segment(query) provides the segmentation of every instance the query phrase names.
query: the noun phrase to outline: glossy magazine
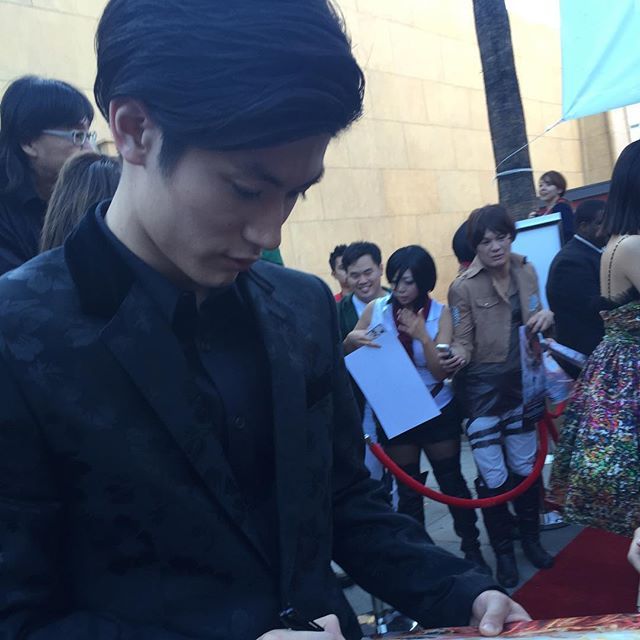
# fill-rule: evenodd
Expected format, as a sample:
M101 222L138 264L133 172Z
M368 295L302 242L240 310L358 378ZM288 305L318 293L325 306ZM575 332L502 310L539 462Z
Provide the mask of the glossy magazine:
M640 640L640 614L612 614L607 616L579 617L516 623L508 625L506 630L497 638L516 638L520 640L544 640L548 639L583 640ZM384 636L385 640L397 639L401 638L409 640L434 640L438 638L445 640L487 640L487 638L479 635L478 630L472 627L438 629L411 633L398 636Z

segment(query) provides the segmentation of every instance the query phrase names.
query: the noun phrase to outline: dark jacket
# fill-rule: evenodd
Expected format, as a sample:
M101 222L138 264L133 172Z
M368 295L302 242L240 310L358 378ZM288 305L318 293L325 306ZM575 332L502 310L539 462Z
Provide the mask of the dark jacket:
M39 198L30 184L25 184L23 187L9 195L0 195L0 275L22 264L39 253L40 237L47 205L44 201Z
M358 315L352 300L354 293L349 293L340 300L337 304L337 309L340 332L343 340L355 327L358 321Z
M587 355L591 354L604 335L604 325L599 313L600 305L600 268L601 254L574 237L560 251L553 260L548 277L546 291L550 307L555 316L556 335L558 342Z
M187 640L253 640L278 624L278 610L290 603L309 619L335 611L349 640L361 638L357 623L329 566L332 557L363 587L428 626L467 624L473 599L494 583L465 561L427 543L423 531L413 520L390 511L380 484L370 479L364 467L361 429L343 360L333 296L319 279L261 261L238 281L252 306L263 337L271 369L280 563L265 554L209 418L196 410L197 396L183 353L169 324L98 228L95 215L86 216L62 248L45 253L0 279L0 547L3 555L0 576L0 637L39 640Z
M544 215L554 213L558 213L561 215L563 242L564 244L573 238L575 231L575 216L571 202L564 198L560 198L552 207L544 206L538 209L537 215Z

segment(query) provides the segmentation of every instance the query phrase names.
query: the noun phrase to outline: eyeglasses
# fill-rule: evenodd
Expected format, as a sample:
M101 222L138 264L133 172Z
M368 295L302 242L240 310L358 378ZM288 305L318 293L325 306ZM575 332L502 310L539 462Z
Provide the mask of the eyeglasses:
M67 139L75 146L80 147L84 146L87 141L92 145L95 145L97 138L97 134L95 131L79 130L62 130L44 129L42 133Z

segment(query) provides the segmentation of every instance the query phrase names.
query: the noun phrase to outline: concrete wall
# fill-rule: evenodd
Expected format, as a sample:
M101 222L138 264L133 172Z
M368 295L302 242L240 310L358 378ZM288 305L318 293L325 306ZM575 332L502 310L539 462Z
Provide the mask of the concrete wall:
M92 90L95 73L95 56L93 42L97 21L105 4L105 0L0 0L0 94L10 81L22 75L33 74L59 78L71 83L86 93L93 102ZM108 127L99 114L94 123L101 140L109 137Z
M442 297L457 268L449 246L452 234L471 209L497 199L480 60L475 35L471 0L338 0L354 43L354 51L367 76L365 117L333 143L328 153L326 176L321 185L309 191L307 200L299 204L284 229L282 251L286 264L330 279L327 258L335 244L362 239L378 242L386 256L397 247L412 243L422 244L434 254L441 274L436 293ZM90 94L95 70L93 39L96 23L106 0L0 0L0 90L12 79L27 72L63 78ZM530 139L559 118L561 97L559 35L557 29L512 15L513 42ZM596 134L582 133L577 121L559 125L530 147L535 178L550 168L562 171L573 188L606 173L611 158L596 151L599 163L596 171L584 145L595 144ZM98 115L95 125L103 139L109 137L105 124Z
M482 75L470 0L342 0L341 4L358 59L365 70L368 86L364 118L334 143L328 156L325 181L296 209L285 230L282 248L286 263L327 277L327 256L335 244L364 238L379 243L385 256L400 246L418 242L435 255L440 273L436 294L442 297L458 268L450 247L452 233L473 208L497 200L497 194ZM557 29L539 24L532 25L516 15L511 17L513 42L529 136L533 138L560 118L561 90L559 34ZM560 124L530 147L535 181L547 169L563 171L572 187L584 184L582 150L578 123Z

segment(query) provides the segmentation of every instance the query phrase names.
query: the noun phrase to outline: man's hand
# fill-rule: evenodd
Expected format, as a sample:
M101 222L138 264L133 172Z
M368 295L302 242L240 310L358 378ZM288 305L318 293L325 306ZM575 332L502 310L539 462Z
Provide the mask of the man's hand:
M339 622L336 615L330 614L314 621L326 630L324 632L316 631L307 632L291 631L286 629L272 630L261 636L257 640L345 640L341 632Z
M525 609L500 591L490 590L482 593L476 598L473 604L471 624L479 627L480 635L489 636L496 636L502 632L505 623L531 620Z
M634 568L636 571L640 573L640 528L637 528L634 533L633 539L629 548L627 558L629 562Z
M539 311L530 318L526 325L530 332L533 333L544 332L554 324L554 314L549 310L544 309Z

